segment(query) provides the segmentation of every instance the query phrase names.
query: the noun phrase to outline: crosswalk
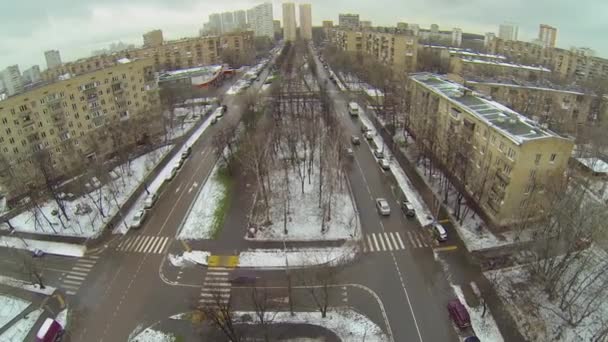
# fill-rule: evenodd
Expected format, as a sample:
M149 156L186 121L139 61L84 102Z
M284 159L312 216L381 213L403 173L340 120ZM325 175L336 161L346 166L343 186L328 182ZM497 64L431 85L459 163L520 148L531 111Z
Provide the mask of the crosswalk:
M363 252L366 253L372 252L395 251L406 249L406 244L408 244L414 248L423 248L432 246L432 241L429 234L423 231L419 232L412 232L409 231L405 232L393 232L371 233L363 236Z
M95 265L99 257L95 255L90 255L79 259L69 271L62 275L60 279L61 283L61 288L65 289L65 293L68 295L75 295L86 278L89 272Z
M230 299L231 284L229 280L229 273L233 268L217 267L208 267L203 283L203 287L201 291L199 300L198 302L200 307L217 307L221 305L227 305Z
M124 239L116 246L116 250L124 252L140 253L157 254L162 254L166 248L171 237L155 236L134 235Z

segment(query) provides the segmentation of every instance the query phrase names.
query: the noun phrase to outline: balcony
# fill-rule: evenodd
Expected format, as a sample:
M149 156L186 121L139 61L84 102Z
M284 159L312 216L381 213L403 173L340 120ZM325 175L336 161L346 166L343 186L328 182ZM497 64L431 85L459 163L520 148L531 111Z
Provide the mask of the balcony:
M499 186L498 184L494 184L491 189L496 195L499 199L500 199L504 198L505 194L505 193L504 189Z
M496 176L505 183L508 184L510 181L510 176L509 176L503 171L499 169L496 173Z

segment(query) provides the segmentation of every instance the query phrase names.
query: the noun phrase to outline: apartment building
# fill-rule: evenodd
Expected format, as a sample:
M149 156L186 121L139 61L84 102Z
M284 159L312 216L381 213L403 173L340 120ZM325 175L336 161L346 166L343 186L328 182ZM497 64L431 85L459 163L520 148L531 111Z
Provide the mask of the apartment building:
M250 27L253 31L256 37L265 37L274 38L273 15L273 10L272 3L264 3L254 7L247 11L247 20Z
M553 49L546 49L541 45L529 42L509 40L498 38L494 38L488 42L488 44L486 52L492 54L504 55L519 63L528 64L536 64L548 67L553 65Z
M283 31L283 39L286 41L296 41L296 23L295 4L290 2L286 2L282 4Z
M543 24L541 24L539 28L539 34L538 38L544 48L556 48L557 30L556 28L549 25Z
M312 40L312 21L311 4L299 4L300 30L300 37L305 40Z
M553 54L552 67L562 78L584 80L596 78L608 78L608 59L597 57L587 49L578 49L574 48L570 50L560 49L555 48Z
M452 31L451 44L453 46L460 47L462 44L462 29L458 28L454 28Z
M100 69L112 64L118 58L122 57L135 59L152 58L155 71L167 71L221 63L221 51L226 50L231 50L241 59L246 60L252 58L254 52L253 31L242 31L216 36L206 36L167 41L161 46L128 50L106 55L96 56L66 63L57 68L47 70L42 73L43 81L53 81L65 75L78 75Z
M18 196L23 190L20 186L39 186L44 180L42 170L54 179L68 177L75 173L89 160L108 157L120 150L129 148L134 144L152 138L161 132L160 108L152 58L136 60L121 59L102 69L79 75L72 78L42 85L24 93L0 101L0 154L2 169L0 173L0 183L10 196Z
M380 29L361 31L334 29L332 35L333 42L340 50L357 53L365 53L372 56L378 61L390 66L397 72L402 73L415 72L417 64L417 47L418 43L416 37L409 31L401 32L396 30L393 32L379 28Z
M359 29L360 25L359 20L359 14L352 14L349 13L345 14L339 14L339 19L338 26L342 29L351 29L355 30Z
M17 94L22 93L24 89L24 81L20 71L18 65L13 65L6 68L0 75L2 78L5 90L8 96L11 96Z
M515 79L529 81L533 81L549 77L551 70L541 66L535 66L511 63L495 60L483 60L472 57L460 55L451 55L449 65L449 71L464 77L480 76L509 77Z
M162 30L158 29L157 30L153 30L143 34L143 46L147 48L148 47L157 47L162 45L164 41L163 39L163 35Z
M33 65L33 66L23 71L23 75L22 75L24 83L27 84L33 84L37 83L41 81L41 74L40 67L37 65Z
M517 41L518 39L518 26L512 23L504 23L500 25L499 26L499 32L498 37L503 40L510 41Z
M557 178L562 178L573 148L573 142L539 126L524 116L498 103L476 95L469 89L457 83L449 81L438 75L427 73L409 75L406 97L408 105L409 130L416 139L422 150L440 162L443 169L456 179L492 223L497 226L506 226L525 220L542 217L546 200L545 189Z
M61 53L57 50L49 50L44 53L47 66L48 69L55 68L61 65L62 64L60 54Z
M474 81L466 81L465 85L475 91L482 93L537 122L543 126L557 132L576 136L582 127L607 120L606 113L600 110L604 107L597 96L570 89L561 89L556 85L547 88L546 82L539 84L532 82L498 82L487 80Z

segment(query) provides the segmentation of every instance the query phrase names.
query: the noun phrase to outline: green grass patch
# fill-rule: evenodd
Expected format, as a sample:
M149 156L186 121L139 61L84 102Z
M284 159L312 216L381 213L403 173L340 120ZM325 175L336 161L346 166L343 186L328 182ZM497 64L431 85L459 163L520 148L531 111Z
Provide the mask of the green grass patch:
M226 215L227 214L232 197L232 189L234 182L231 176L226 167L221 167L223 168L218 169L218 173L215 175L216 181L222 184L223 188L223 193L221 198L219 199L217 207L214 213L212 232L212 238L215 239L219 236L220 231L223 226Z

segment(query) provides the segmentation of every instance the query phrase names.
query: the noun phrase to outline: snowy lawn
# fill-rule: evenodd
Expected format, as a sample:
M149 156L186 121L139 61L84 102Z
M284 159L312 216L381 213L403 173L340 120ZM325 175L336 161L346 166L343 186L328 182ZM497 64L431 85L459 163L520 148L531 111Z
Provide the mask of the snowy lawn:
M0 247L23 249L31 251L40 250L47 254L75 257L83 257L86 251L86 246L73 244L56 242L25 239L6 236L2 236L0 239Z
M486 308L486 312L484 316L482 316L484 310L483 308L483 304L481 304L476 307L469 306L466 301L460 286L451 284L453 289L461 303L466 307L471 319L471 324L476 336L482 341L501 342L504 340L488 307ZM474 291L478 297L481 297L476 285L472 282L471 286L473 287Z
M267 312L269 317L273 317L272 323L277 324L282 323L315 325L323 327L333 332L344 342L357 341L375 342L390 341L380 327L366 317L349 308L336 308L328 310L326 318L322 318L320 312L295 312L295 316L291 316L290 312ZM253 318L253 323L257 322L257 317L255 312L241 312L237 311L234 316L239 317L247 316Z
M492 282L506 308L514 319L520 332L529 341L606 341L607 335L600 339L596 339L601 332L608 333L606 322L608 315L608 303L606 296L605 285L608 281L605 270L608 253L596 247L592 247L576 260L582 260L583 256L591 255L591 262L585 267L576 264L565 273L564 280L568 280L578 270L582 270L578 275L578 280L572 283L576 292L570 292L567 298L575 298L574 306L568 306L566 310L560 309L560 300L565 296L559 292L556 299L551 300L543 289L541 284L533 277L526 266L519 266L483 272L485 276ZM582 309L588 303L592 303L590 314L577 325L569 325L565 319L572 313L574 318L583 313ZM598 280L594 280L594 276L600 276Z
M373 139L376 146L380 148L384 145L384 150L385 158L390 161L390 169L394 176L401 190L405 195L407 199L413 206L415 210L416 216L421 225L425 226L432 223L434 220L433 216L420 195L416 190L411 182L397 161L392 157L392 153L383 139L379 134L374 134ZM374 126L363 111L361 111L360 116L361 121L368 127L376 131Z
M25 317L15 323L10 327L6 331L0 335L0 341L5 342L21 342L25 341L27 336L39 318L43 311L42 309L38 309L31 312Z
M133 338L129 339L129 342L171 342L176 341L176 337L170 333L166 333L148 328L143 331Z
M41 289L38 284L34 284L18 279L13 278L6 276L0 275L0 284L8 286L22 289L28 291L47 295L51 295L55 292L56 288L46 285L44 289Z
M187 239L191 240L204 239L211 239L218 232L223 220L224 211L228 201L229 183L220 173L219 165L217 163L194 201L180 230L177 235L177 238L182 240Z
M115 176L113 180L96 190L70 201L66 200L65 205L69 220L58 214L59 210L56 203L50 199L40 205L39 209L34 208L27 210L12 218L10 222L16 231L38 234L94 238L100 235L103 227L118 211L118 206L123 204L130 196L134 190L144 178L170 149L170 146L166 146L134 159L130 163L118 166L109 173ZM9 229L8 225L2 222L0 229Z
M291 206L288 214L287 227L288 234L284 233L284 224L283 201L277 196L273 196L269 199L271 224L265 226L263 222L255 222L259 228L253 239L247 235L247 239L262 241L310 241L351 240L360 236L357 214L348 189L347 180L342 179L342 189L337 189L332 205L332 216L330 221L325 223L326 227L325 232L321 231L322 221L322 210L319 206L319 177L313 176L310 185L307 179L304 184L304 192L302 192L301 184L295 171L290 170L290 174L289 195ZM271 175L272 189L278 189L284 188L281 170L277 170ZM257 200L261 201L261 196L257 196ZM265 220L265 216L257 219ZM313 174L318 173L314 170Z
M356 256L358 249L357 244L346 244L340 247L320 248L310 248L294 249L285 251L281 249L255 249L244 251L239 254L239 267L272 268L285 268L287 263L289 267L300 267L329 264L332 265L338 265L353 260Z
M6 324L28 307L31 303L28 301L15 297L7 295L0 295L0 328L4 327Z

